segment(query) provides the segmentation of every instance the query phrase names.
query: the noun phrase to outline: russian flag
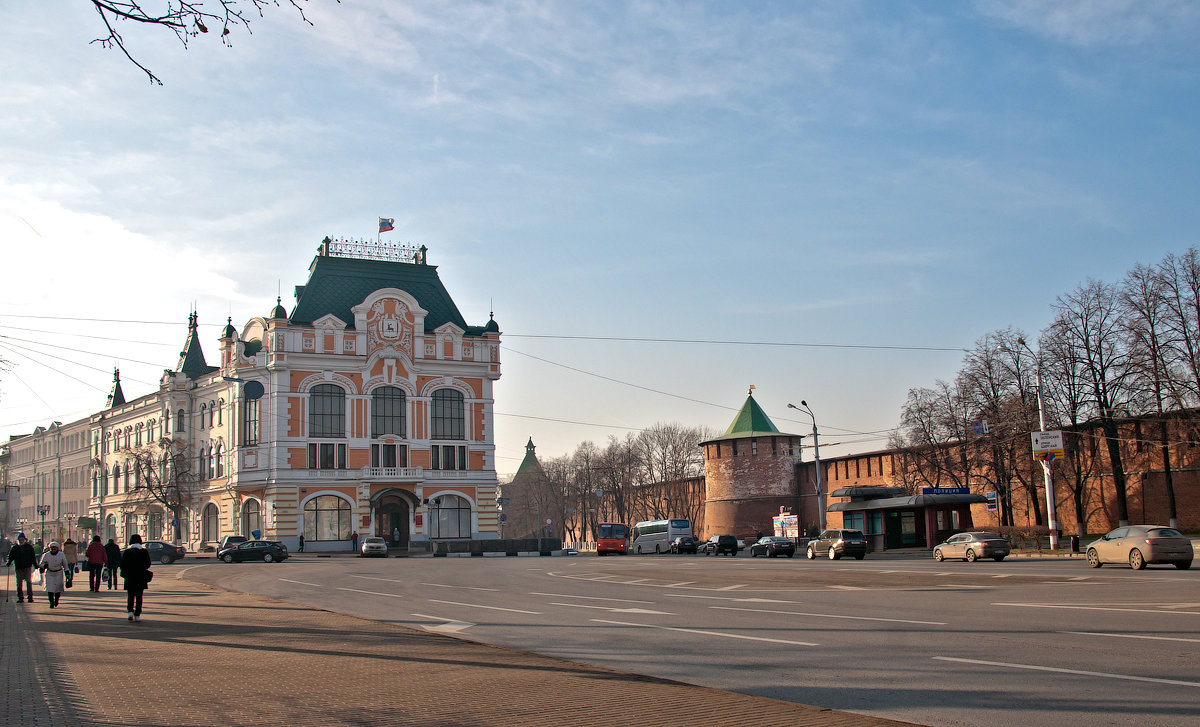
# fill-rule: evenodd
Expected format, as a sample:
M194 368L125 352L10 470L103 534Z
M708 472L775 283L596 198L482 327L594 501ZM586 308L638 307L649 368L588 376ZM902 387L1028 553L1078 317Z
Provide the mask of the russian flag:
M392 231L394 228L394 218L384 218L380 217L379 220L379 231L380 233L388 231Z

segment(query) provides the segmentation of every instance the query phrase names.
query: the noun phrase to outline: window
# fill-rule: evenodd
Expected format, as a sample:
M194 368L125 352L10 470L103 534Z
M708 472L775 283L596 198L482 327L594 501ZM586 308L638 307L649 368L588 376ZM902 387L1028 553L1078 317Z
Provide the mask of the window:
M467 470L466 453L466 446L445 445L441 446L435 445L431 447L431 469L452 470Z
M112 483L111 494L115 494L119 491L120 473L120 467L118 463L113 466L112 477Z
M306 541L331 541L346 540L350 537L351 512L349 503L339 497L332 495L324 495L310 499L304 506L304 533Z
M205 542L214 543L220 540L219 531L219 509L215 504L209 503L204 506L201 519L201 540Z
M471 538L471 511L469 502L465 498L455 495L443 495L430 501L430 536L434 538Z
M185 432L185 413L183 409L179 409L177 412L176 421L176 432L177 434Z
M222 447L220 443L218 443L215 448L214 458L215 462L215 476L220 477L224 476L224 468Z
M330 442L326 443L308 443L308 469L346 469L346 444Z
M308 436L313 437L345 437L345 391L337 386L329 384L322 384L312 388L309 397Z
M252 538L255 531L261 532L262 528L261 521L261 506L258 500L247 500L243 508L242 529L242 535L248 538Z
M123 473L124 477L123 482L124 492L129 492L131 488L131 468L127 463Z
M260 441L260 399L244 400L243 407L242 434L242 446L248 446L257 445Z
M207 464L208 460L205 449L202 447L198 453L197 462L198 478L203 480L208 478Z
M204 428L205 417L208 412L207 404L202 404L200 409L200 413L199 428L202 429Z
M756 438L751 438L751 455L757 455L758 451L758 444Z
M380 468L388 468L407 467L408 453L408 446L391 443L371 444L371 467Z
M93 472L92 483L92 498L97 498L99 493L98 484L98 476Z
M450 389L440 389L433 392L431 418L432 439L465 439L465 422L463 396L461 392Z
M371 436L377 438L387 434L391 434L401 437L405 437L406 411L406 396L404 391L395 387L379 387L372 392L371 413Z

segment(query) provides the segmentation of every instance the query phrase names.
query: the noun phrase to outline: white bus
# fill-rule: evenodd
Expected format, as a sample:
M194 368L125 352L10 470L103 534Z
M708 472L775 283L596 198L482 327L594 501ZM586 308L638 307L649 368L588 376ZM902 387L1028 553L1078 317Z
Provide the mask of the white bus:
M676 537L685 536L692 536L692 529L690 521L686 519L665 519L639 522L633 527L631 548L635 554L650 553L665 553L670 552L670 544Z

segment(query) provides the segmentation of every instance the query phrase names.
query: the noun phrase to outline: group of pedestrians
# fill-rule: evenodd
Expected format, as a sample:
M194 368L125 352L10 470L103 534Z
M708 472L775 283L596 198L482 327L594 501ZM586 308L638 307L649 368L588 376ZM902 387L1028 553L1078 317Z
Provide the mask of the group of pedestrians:
M140 622L144 591L152 579L151 560L139 534L132 534L129 539L129 545L123 552L112 537L103 545L100 536L93 537L84 554L85 566L89 573L89 592L98 592L105 581L109 590L115 589L119 571L127 597L128 621ZM61 547L57 541L51 541L40 559L25 534L20 533L17 544L9 549L5 564L14 568L17 581L16 590L18 603L34 602L32 575L35 566L42 575L43 589L48 597L50 608L58 608L64 590L73 586L73 576L78 560L76 544L68 538Z

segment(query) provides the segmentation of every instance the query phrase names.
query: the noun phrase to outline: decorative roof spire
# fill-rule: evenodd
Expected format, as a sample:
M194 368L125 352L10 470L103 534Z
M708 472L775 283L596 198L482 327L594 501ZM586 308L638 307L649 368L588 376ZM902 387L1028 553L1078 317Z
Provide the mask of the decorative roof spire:
M207 365L198 336L198 314L194 311L189 317L189 325L187 338L185 342L184 350L180 354L180 359L175 370L183 373L193 380L217 369Z
M122 390L119 375L119 368L114 367L114 375L112 388L107 398L107 404L106 408L110 409L125 404L126 400Z

